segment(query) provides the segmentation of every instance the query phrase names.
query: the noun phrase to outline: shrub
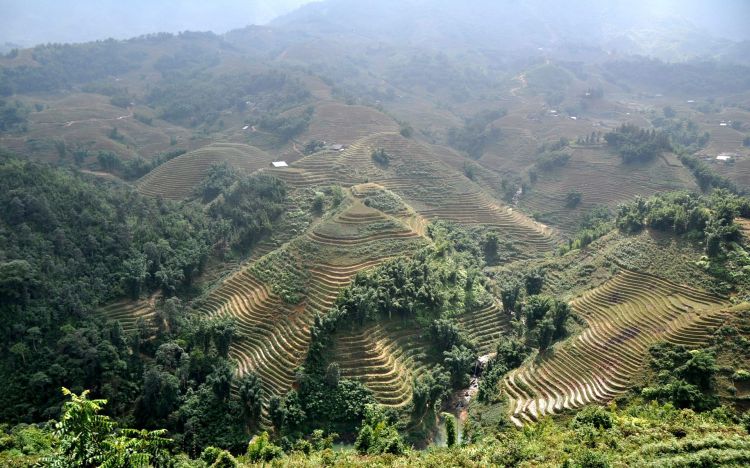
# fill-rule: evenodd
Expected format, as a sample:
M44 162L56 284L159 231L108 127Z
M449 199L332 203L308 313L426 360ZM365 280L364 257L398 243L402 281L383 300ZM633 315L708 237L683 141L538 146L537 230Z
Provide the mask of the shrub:
M594 405L592 406L588 406L577 413L573 420L573 427L591 426L598 429L610 429L613 424L613 419L611 414L603 408L599 406Z
M212 464L216 461L223 450L219 448L212 446L207 446L200 455L200 459L208 465Z
M269 461L281 457L283 454L281 447L277 446L270 442L269 433L265 431L252 439L248 445L247 451L247 455L250 461L255 462L262 462Z
M378 405L370 404L366 408L365 420L358 434L355 444L355 449L361 454L368 454L372 455L381 454L389 454L400 455L406 452L406 447L394 424L389 421L384 411Z
M574 208L580 204L582 197L581 192L575 191L571 191L566 196L566 207L570 208Z
M216 459L213 464L210 465L211 468L235 468L239 466L237 461L229 452L225 451L221 451Z
M371 157L374 162L382 166L388 166L390 162L390 157L383 148L378 148L371 153Z

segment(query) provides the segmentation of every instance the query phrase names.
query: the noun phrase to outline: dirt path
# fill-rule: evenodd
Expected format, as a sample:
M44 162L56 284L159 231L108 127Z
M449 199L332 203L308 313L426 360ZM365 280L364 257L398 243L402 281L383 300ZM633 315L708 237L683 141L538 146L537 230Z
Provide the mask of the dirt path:
M519 90L524 89L527 87L527 83L525 73L523 73L518 76L519 77L513 78L519 81L520 85L520 86L511 89L510 91L513 96L518 97L518 94Z
M97 121L115 121L122 120L133 117L133 112L129 113L131 114L115 117L117 118L94 118L82 120L74 120L66 122L63 126L65 127L69 127L77 123L81 123Z

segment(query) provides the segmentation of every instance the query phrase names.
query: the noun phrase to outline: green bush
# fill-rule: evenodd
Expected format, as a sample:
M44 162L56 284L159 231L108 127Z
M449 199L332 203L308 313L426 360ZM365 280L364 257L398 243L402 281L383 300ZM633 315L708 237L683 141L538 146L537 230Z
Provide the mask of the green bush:
M248 445L247 451L246 453L249 460L253 462L266 462L281 457L283 454L281 447L274 445L270 440L268 432L264 431L252 439Z
M213 446L209 446L204 449L200 456L201 461L202 461L208 465L212 465L223 451L222 449Z
M572 423L573 427L590 426L599 429L610 429L613 425L613 419L611 413L599 406L588 406L578 412L574 418Z

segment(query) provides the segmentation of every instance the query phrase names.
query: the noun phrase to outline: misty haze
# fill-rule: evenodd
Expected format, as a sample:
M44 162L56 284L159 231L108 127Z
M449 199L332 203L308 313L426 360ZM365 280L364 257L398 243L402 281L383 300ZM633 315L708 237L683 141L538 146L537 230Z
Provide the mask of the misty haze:
M745 1L359 0L78 1L0 0L0 382L0 467L165 467L326 466L511 467L750 466L750 3Z

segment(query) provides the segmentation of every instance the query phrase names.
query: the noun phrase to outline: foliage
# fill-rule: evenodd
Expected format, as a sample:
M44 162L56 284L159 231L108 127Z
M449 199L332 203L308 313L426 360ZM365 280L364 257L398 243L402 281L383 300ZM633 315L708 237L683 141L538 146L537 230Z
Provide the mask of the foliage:
M579 428L585 426L591 426L597 429L602 429L606 430L611 428L614 423L612 415L610 412L599 406L591 405L580 410L575 416L572 423L573 427Z
M446 444L449 448L455 446L457 439L457 432L456 421L454 416L450 414L444 414L446 430Z
M0 132L20 130L25 130L27 122L27 117L29 113L28 108L19 101L15 101L11 102L0 98Z
M251 462L267 462L276 459L283 455L283 451L280 447L273 444L270 440L268 432L264 431L252 439L248 445L246 455Z
M229 188L239 177L234 168L226 162L217 164L213 164L206 173L206 175L195 189L195 193L202 198L202 202L209 202L213 200L220 194L227 192Z
M318 140L311 140L307 143L306 143L303 149L303 154L310 155L315 153L325 148L325 142Z
M691 120L670 118L665 114L665 118L657 118L651 123L661 132L666 133L669 137L671 145L676 148L679 147L684 148L684 151L690 153L694 152L703 147L708 143L710 136L709 132L700 133L698 125Z
M544 151L537 154L535 164L534 164L537 169L541 171L548 172L560 167L566 166L571 156L569 152L559 150L554 151Z
M188 287L201 270L205 259L219 234L210 220L200 208L145 198L127 187L95 184L72 173L10 158L0 163L0 198L4 207L0 221L0 312L3 318L2 332L5 337L0 368L6 388L2 401L2 417L7 420L50 418L60 397L51 389L65 384L75 388L90 388L97 393L107 389L109 397L120 391L122 398L110 398L117 402L130 397L133 367L127 365L129 352L126 337L112 327L96 323L89 314L102 303L126 295L137 297L142 293L161 289L169 295ZM41 386L31 393L27 391L34 375ZM12 347L21 353L8 353ZM25 372L16 372L21 364Z
M252 273L258 278L271 285L273 292L281 297L283 301L289 304L298 304L303 298L307 290L307 282L309 278L309 272L303 270L298 259L288 249L279 249L263 257L251 266Z
M581 202L582 197L582 193L578 191L572 191L567 193L565 203L566 207L571 209L577 207Z
M223 111L230 109L238 111L246 111L248 102L252 103L252 111L262 128L279 134L284 138L296 135L306 124L304 120L273 118L268 116L301 104L308 98L309 94L298 82L283 72L272 71L250 76L243 74L231 74L215 76L205 71L188 74L171 75L153 88L146 98L147 103L156 109L160 118L175 123L193 127L215 124Z
M649 348L650 358L649 366L655 375L650 385L642 390L642 395L647 399L654 399L664 402L670 402L679 408L689 408L701 411L712 409L718 405L718 401L713 393L715 376L718 370L714 355L707 351L699 349L690 351L680 345L674 345L667 343L659 343Z
M636 57L626 60L620 60L607 62L604 67L608 78L614 81L622 81L641 86L648 86L666 93L707 94L740 92L750 87L748 67L739 65L708 60L679 61L671 63L652 58Z
M578 229L569 240L567 246L560 247L560 253L564 253L570 250L585 248L595 240L603 236L612 230L615 226L612 214L607 206L599 206L586 213L579 224Z
M699 196L691 193L679 192L660 194L645 200L639 197L631 203L618 206L617 227L626 232L636 232L646 227L662 231L670 231L676 234L692 233L693 236L705 241L706 251L710 257L716 257L727 244L739 240L739 228L733 223L736 217L750 214L750 200L732 194L723 190L716 190L710 195Z
M212 204L209 210L210 215L220 221L224 220L228 221L233 230L229 233L230 243L244 249L250 247L261 237L271 232L274 223L284 211L284 202L286 198L286 188L283 182L270 175L261 174L241 177L222 192L223 197ZM231 177L230 173L225 177Z
M485 403L496 403L498 395L498 385L507 372L520 366L531 351L521 339L503 338L496 347L496 354L487 363L482 371L482 378L480 382L477 396L479 401Z
M750 460L750 438L741 424L711 414L675 409L672 405L646 404L637 401L621 408L615 406L584 411L599 415L592 421L583 421L572 418L545 419L519 430L513 427L504 429L492 428L475 440L451 447L432 447L428 450L409 450L398 456L387 453L383 455L362 454L356 450L346 449L335 452L292 452L277 462L283 466L311 467L316 466L362 467L371 466L412 466L416 467L459 466L475 467L492 466L598 467L605 466L745 466ZM588 422L611 420L611 426L607 428L606 422L597 426Z
M406 452L407 448L404 443L394 424L390 421L384 412L376 405L370 404L365 407L365 419L358 433L354 448L360 453L373 455L380 454L387 454L400 455Z
M683 152L679 157L681 162L691 171L702 190L706 191L712 188L720 188L728 190L732 192L738 192L737 186L729 179L717 173L707 164L698 158L692 155Z
M501 135L500 129L492 126L492 122L502 117L507 113L504 109L490 111L484 111L464 120L464 126L460 128L454 127L449 129L447 137L448 144L461 151L465 152L473 159L479 159L484 152L485 148L499 139Z
M136 52L129 48L124 41L109 40L90 42L83 44L54 44L40 45L32 49L32 57L37 64L3 68L0 72L0 95L9 95L15 93L46 92L64 89L79 83L84 83L122 74L138 67L145 58L144 54Z
M383 148L378 148L372 151L371 156L372 160L377 164L381 166L387 167L390 161L390 157Z
M166 431L162 430L152 431L140 431L129 429L117 430L117 424L107 416L99 414L107 400L91 400L87 398L88 390L78 396L63 387L63 393L72 398L63 405L63 411L60 421L55 424L55 435L58 440L54 454L45 461L45 465L55 467L82 467L99 466L112 468L125 467L167 466L169 461L168 446L172 440L163 437Z
M607 144L617 152L622 159L624 163L647 162L658 156L663 152L672 150L668 135L664 133L653 130L649 131L630 124L624 124L614 131L604 135Z
M314 114L314 108L310 106L296 115L273 116L266 115L259 120L258 124L261 129L272 133L278 136L281 142L284 143L289 141L307 130Z
M525 320L526 331L525 329L527 345L537 347L541 351L546 350L554 341L567 335L566 323L571 313L570 308L567 303L556 300L548 296L538 295L531 295L525 301L522 309Z

